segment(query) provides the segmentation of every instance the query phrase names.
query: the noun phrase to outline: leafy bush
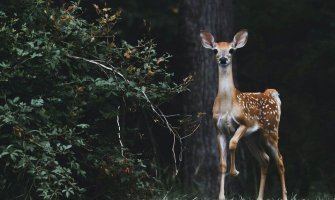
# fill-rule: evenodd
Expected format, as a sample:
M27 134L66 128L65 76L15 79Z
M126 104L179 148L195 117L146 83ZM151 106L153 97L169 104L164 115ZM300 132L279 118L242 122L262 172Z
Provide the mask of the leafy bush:
M142 199L153 195L157 182L150 176L146 161L131 151L132 144L136 142L134 131L127 127L136 127L127 117L140 118L143 111L154 117L157 106L167 101L176 94L184 91L190 79L178 85L171 80L173 74L166 72L166 65L169 55L157 55L153 41L140 40L135 46L121 40L115 27L121 15L120 11L112 12L111 8L100 8L94 5L99 18L91 24L82 17L84 12L77 2L59 8L48 1L10 1L5 5L1 5L0 18L0 100L0 195L2 199L22 198L29 199ZM127 142L124 138L131 138L132 142Z

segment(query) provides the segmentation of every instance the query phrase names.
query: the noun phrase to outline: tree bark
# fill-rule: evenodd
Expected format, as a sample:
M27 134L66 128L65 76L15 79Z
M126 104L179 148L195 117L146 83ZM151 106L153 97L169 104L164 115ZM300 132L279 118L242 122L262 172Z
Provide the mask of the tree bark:
M219 187L219 173L218 168L219 164L218 153L218 148L216 138L216 134L212 120L212 108L218 85L217 68L213 52L202 47L199 34L201 30L206 30L211 32L217 41L230 41L233 36L233 13L232 0L183 0L180 8L181 16L181 38L183 42L182 49L182 61L185 72L194 73L194 81L190 88L191 92L183 97L184 113L195 115L200 112L207 113L201 125L195 134L186 141L184 153L184 163L183 171L185 187L188 189L193 188L210 197L217 198ZM227 190L231 190L231 185ZM228 184L232 182L228 180Z

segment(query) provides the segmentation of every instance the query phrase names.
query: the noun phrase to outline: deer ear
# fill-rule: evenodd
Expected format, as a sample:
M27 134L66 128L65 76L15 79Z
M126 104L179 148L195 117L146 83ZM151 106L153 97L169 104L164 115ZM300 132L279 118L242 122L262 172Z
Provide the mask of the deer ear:
M242 48L247 42L248 38L248 34L247 30L243 29L245 30L242 30L235 34L233 41L233 44L234 48Z
M211 49L215 49L214 48L215 43L213 35L211 33L204 31L203 30L200 34L202 45L203 47Z

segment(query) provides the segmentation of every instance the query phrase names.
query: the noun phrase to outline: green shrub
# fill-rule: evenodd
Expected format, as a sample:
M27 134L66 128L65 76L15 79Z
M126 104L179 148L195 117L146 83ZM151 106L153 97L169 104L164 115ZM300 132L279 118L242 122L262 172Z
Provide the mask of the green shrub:
M90 23L82 17L84 12L77 2L60 8L46 1L24 0L26 1L13 1L1 6L0 17L0 169L0 199L11 199L15 198L34 199L144 199L153 195L157 182L150 176L146 161L130 150L135 140L125 118L130 115L139 117L142 111L154 116L156 107L177 94L184 91L189 80L178 85L171 80L173 74L166 72L166 63L170 55L157 55L153 41L141 40L135 45L131 45L119 38L118 31L115 26L121 15L120 11L112 12L110 8L95 8L99 17L96 22ZM130 137L133 141L123 141Z

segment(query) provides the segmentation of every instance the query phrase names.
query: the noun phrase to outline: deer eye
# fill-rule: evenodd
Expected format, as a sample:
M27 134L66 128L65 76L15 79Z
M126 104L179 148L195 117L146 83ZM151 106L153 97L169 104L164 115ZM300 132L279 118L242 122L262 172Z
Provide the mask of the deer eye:
M214 54L217 54L219 52L217 51L219 50L215 49L213 50Z
M235 49L231 48L229 51L230 54L233 54L235 51Z

